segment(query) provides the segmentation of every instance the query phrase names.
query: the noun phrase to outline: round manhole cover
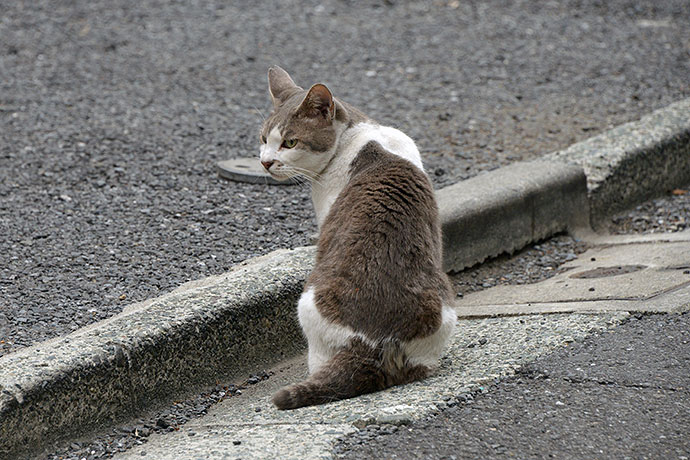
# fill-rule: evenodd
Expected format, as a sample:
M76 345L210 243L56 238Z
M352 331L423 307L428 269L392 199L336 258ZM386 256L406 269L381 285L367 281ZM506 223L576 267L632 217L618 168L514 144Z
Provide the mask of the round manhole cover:
M644 265L618 265L620 266L602 267L573 274L569 278L575 278L586 279L610 277L635 272L648 268Z
M297 183L295 180L278 181L265 172L258 159L259 158L239 158L223 161L217 163L217 170L220 177L238 182L242 182L258 184L281 185L293 185Z

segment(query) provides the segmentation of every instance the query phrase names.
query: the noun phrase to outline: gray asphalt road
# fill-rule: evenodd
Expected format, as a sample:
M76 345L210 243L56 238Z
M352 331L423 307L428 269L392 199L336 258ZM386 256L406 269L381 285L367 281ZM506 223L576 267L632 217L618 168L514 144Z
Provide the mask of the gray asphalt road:
M658 2L574 0L565 2L362 2L332 1L232 3L218 1L174 2L107 0L73 1L0 1L0 303L0 354L64 333L119 312L128 303L160 294L188 280L222 272L238 261L276 249L306 244L315 227L307 189L229 183L215 178L214 163L221 159L255 154L261 115L270 108L264 82L267 66L280 63L305 85L320 80L330 85L335 93L384 122L396 125L416 138L437 187L510 162L535 157L690 95L690 5L684 0Z
M658 459L687 459L690 451L690 314L640 316L609 333L592 337L536 362L515 376L435 417L388 434L381 430L363 431L347 439L338 447L339 457L357 459L495 459L509 458L532 459L555 458L607 459L611 458Z

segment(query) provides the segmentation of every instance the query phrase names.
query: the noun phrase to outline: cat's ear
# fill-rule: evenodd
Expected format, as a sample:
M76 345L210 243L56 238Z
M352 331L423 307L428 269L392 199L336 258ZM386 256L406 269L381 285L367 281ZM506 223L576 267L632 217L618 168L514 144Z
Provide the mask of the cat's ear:
M335 104L330 90L324 84L316 84L311 87L301 105L299 109L310 118L321 117L330 122L334 119L335 113Z
M287 72L278 66L274 66L268 69L268 76L269 90L275 107L284 101L297 90L301 90L300 86L297 86Z

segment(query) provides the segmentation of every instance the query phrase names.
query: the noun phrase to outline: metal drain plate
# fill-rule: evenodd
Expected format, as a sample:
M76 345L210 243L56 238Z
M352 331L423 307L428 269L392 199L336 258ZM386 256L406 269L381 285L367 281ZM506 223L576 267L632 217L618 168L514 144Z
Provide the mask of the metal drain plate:
M293 185L297 183L295 180L278 181L265 172L258 159L255 157L253 158L240 158L222 161L217 163L217 172L220 177L233 181L257 184L280 185Z

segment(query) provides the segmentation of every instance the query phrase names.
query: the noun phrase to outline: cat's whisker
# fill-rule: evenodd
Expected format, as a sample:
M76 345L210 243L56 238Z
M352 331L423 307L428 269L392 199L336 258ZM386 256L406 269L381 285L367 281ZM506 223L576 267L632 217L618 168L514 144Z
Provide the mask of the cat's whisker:
M299 174L294 176L293 177L300 186L309 186L310 182L306 176Z
M309 186L309 183L304 177L300 176L296 176L293 178L297 184L298 185L301 187L305 187Z
M296 168L291 168L291 172L295 174L305 180L311 180L311 178L306 171L301 170Z
M317 180L321 179L321 175L320 174L307 169L294 166L293 165L293 169L297 171L297 170L301 172L305 175L309 177L311 179Z
M291 178L299 182L304 183L305 180L310 179L308 175L306 174L306 170L293 166L288 165L284 165L283 170L288 173L291 174Z
M306 178L311 182L313 182L323 187L323 183L319 180L322 177L317 173L315 173L306 169L294 166L290 166L291 171Z
M317 180L312 177L306 175L302 177L305 177L308 181L308 182L317 184L318 185L321 187L324 187L324 184L321 182Z
M295 169L293 166L283 165L282 172L288 173L290 176L290 180L292 180L298 185L303 185L307 183L307 179L303 173Z
M252 107L257 114L261 117L263 123L264 122L266 121L266 118L260 110L254 105L252 105Z

